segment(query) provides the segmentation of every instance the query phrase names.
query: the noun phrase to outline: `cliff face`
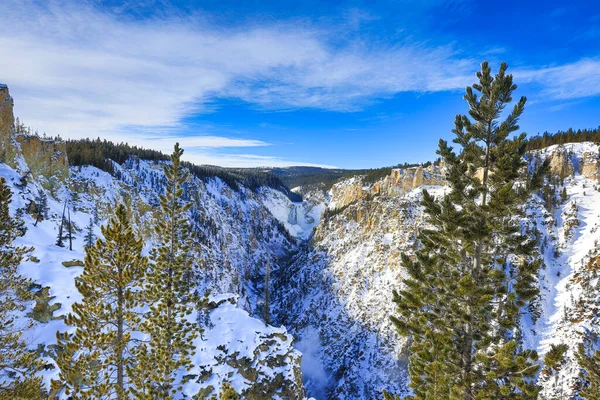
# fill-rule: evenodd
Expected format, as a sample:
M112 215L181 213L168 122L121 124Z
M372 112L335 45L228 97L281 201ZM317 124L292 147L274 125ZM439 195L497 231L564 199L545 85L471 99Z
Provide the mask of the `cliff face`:
M332 201L330 205L331 208L337 208L346 206L351 203L381 195L386 196L400 196L405 194L412 190L425 186L445 186L445 167L437 165L431 165L427 167L417 167L393 169L390 175L372 184L365 184L360 177L352 178L341 183L334 185L331 189Z
M46 189L56 190L61 182L65 181L69 174L69 168L65 143L29 135L16 135L15 139L20 148L20 152L27 164L34 178L38 179Z
M64 143L42 138L32 135L14 134L13 100L9 93L8 87L0 84L0 160L10 166L19 169L24 175L27 171L47 189L50 189L53 193L68 176L69 172L69 167L67 158L66 147Z
M600 180L600 175L599 171L600 165L600 160L598 152L587 144L552 146L545 152L548 156L550 163L550 172L559 178L564 179L568 177L573 176L575 172L589 179L596 180ZM583 149L581 154L575 154L573 149Z
M579 173L587 178L595 180L599 180L600 176L599 172L600 164L599 155L596 153L588 152L584 152L578 167L579 167Z
M15 166L16 149L12 140L14 120L13 111L13 100L9 93L8 87L6 85L0 84L0 161L5 163L13 167Z

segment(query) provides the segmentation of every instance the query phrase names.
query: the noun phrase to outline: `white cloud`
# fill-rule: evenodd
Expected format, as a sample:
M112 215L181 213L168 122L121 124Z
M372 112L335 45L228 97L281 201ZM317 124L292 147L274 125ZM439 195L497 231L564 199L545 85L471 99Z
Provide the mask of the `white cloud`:
M354 109L374 96L384 96L407 90L440 90L457 87L454 74L473 66L462 61L448 63L454 57L450 48L431 48L417 44L393 47L381 47L353 42L339 49L330 45L326 30L306 25L268 23L264 26L221 29L210 25L204 18L131 20L104 13L90 7L51 1L48 6L9 0L0 5L3 23L0 29L0 61L1 79L8 83L19 100L18 110L27 120L48 130L72 137L100 134L126 126L173 126L191 112L202 111L206 103L217 97L235 97L270 108L313 107L340 110Z
M524 81L540 85L544 96L549 99L557 99L561 100L574 99L596 96L600 95L600 59L596 58L587 58L569 64L535 69L527 69L519 70L514 73L515 77L518 81Z
M336 166L314 163L309 163L283 159L279 157L269 156L262 156L250 154L226 154L198 152L189 154L186 149L184 155L184 159L197 164L201 164L216 165L241 168L258 167L264 166L273 167L280 167L282 168L296 166L306 166L326 168L337 168Z

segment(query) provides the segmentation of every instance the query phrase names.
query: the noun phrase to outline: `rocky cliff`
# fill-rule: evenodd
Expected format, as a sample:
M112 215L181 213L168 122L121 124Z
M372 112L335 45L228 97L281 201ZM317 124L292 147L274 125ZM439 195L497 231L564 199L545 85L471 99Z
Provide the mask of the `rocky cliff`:
M16 167L15 161L16 149L13 139L14 120L13 109L13 100L9 93L8 87L6 85L0 84L0 161L14 167Z
M69 173L69 167L67 159L66 147L63 142L43 138L33 135L16 134L14 127L13 100L6 85L0 85L0 161L20 171L27 178L31 177L53 192L58 189L61 184L67 180Z

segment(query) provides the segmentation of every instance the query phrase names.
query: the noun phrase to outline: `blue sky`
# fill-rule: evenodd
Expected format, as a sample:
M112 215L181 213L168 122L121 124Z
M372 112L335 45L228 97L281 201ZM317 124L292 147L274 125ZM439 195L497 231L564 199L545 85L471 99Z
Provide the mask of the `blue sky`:
M517 96L526 95L529 101L520 128L528 133L600 126L600 2L594 1L435 1L259 1L208 0L204 1L47 1L5 0L0 3L0 82L8 84L15 99L15 113L37 130L64 137L101 137L168 151L180 140L190 161L229 166L260 166L319 165L349 168L365 168L432 160L439 137L450 138L454 115L467 112L462 96L465 86L472 83L480 62L488 59L496 69L500 61L507 61L519 87Z

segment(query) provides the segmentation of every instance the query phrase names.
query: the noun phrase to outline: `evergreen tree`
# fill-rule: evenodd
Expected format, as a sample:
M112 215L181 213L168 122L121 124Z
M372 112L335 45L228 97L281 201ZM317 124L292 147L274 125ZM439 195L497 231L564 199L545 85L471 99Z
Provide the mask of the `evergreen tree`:
M222 386L220 395L219 396L219 400L241 400L241 397L230 384L229 382L225 382Z
M93 211L92 209L93 222L96 226L99 222L99 217L97 204L95 204L94 207Z
M438 152L447 166L450 192L438 200L424 190L422 201L430 228L422 230L419 237L421 246L413 260L404 254L403 263L408 275L401 290L393 293L399 316L391 317L400 334L410 337L410 383L415 399L535 399L538 389L532 382L539 368L536 353L530 350L522 350L518 338L518 328L522 312L538 293L536 279L540 262L533 257L537 245L523 234L517 218L527 197L527 190L517 190L520 172L524 166L525 134L509 138L519 127L517 123L527 100L521 97L502 123L499 119L506 105L512 102L512 93L516 89L511 76L506 74L507 65L502 63L497 76L492 76L488 63L484 62L477 76L480 81L467 89L464 98L468 103L470 117L458 115L455 120L454 140L460 147L458 154L441 139Z
M600 399L600 351L590 351L585 347L591 347L586 345L590 345L591 341L587 340L587 344L579 344L578 351L575 355L581 369L579 379L580 377L579 397L588 400L595 400Z
M61 219L59 227L58 235L56 245L60 247L64 247L64 242L63 242L65 238L64 235L64 227L66 224L66 213L67 201L66 199L63 208Z
M85 248L87 249L93 246L95 238L94 229L93 231L94 225L93 218L90 218L89 224L88 224L86 228L85 241Z
M561 199L562 203L565 203L568 199L568 195L566 190L566 186L565 188L564 186L561 192Z
M383 393L383 399L386 400L400 400L400 397L397 395L392 394L384 390Z
M76 281L76 286L82 297L82 301L73 305L73 310L65 319L66 324L76 328L74 334L57 333L58 344L63 350L57 359L60 369L60 383L66 387L67 394L79 399L123 399L128 397L128 388L130 381L127 371L135 364L132 355L132 332L137 330L141 319L138 310L141 305L141 296L139 291L147 264L147 258L142 255L143 243L134 231L128 218L126 207L121 203L107 225L101 228L104 239L100 239L92 246L87 248L83 273Z
M544 357L544 367L542 373L546 375L552 375L560 371L565 360L565 354L568 349L568 345L564 344L554 345L554 343Z
M72 246L74 237L73 236L73 225L71 220L70 209L68 209L67 231L67 235L69 242L69 250L71 251L73 250Z
M36 226L38 222L48 218L48 211L47 196L43 190L38 190L38 194L36 196L34 201L35 207L35 214L34 216L36 220L34 226Z
M562 397L564 396L563 389L562 378L559 380L558 374L566 361L565 358L565 354L568 349L568 345L564 344L555 345L553 343L550 350L544 355L544 366L541 372L540 381L549 383L550 378L554 378L554 385L557 391L556 394Z
M177 142L170 163L163 168L167 179L166 192L160 198L161 214L155 229L158 244L151 251L151 262L148 269L146 286L144 292L147 299L151 304L145 320L141 325L141 330L149 336L149 341L140 345L137 352L140 366L136 371L135 384L136 382L135 397L145 399L172 399L174 394L182 389L182 382L178 379L179 374L191 368L191 356L194 349L193 340L197 337L199 329L197 323L188 320L197 305L198 300L189 277L194 271L192 258L190 252L192 234L187 212L192 204L182 200L183 186L190 177L181 164L182 150Z
M14 246L13 242L19 236L24 222L10 216L9 210L12 194L4 178L0 176L0 327L0 400L29 399L43 399L43 389L41 379L34 375L42 369L42 364L36 352L29 349L22 338L24 331L32 326L33 320L20 324L18 316L25 308L27 302L34 300L34 296L29 290L33 282L18 273L18 267L23 259L33 249L20 246Z

